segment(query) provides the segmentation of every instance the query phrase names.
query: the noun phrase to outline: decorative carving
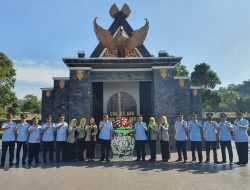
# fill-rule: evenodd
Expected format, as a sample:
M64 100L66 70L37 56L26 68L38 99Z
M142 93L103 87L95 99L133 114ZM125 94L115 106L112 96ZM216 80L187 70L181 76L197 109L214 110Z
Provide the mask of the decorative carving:
M75 74L75 79L81 81L79 80L84 80L85 76L85 72L82 70L77 70Z
M185 80L183 79L179 79L179 86L180 88L184 88L185 86Z
M126 55L126 50L132 51L132 50L141 45L142 45L147 35L149 28L149 23L147 19L144 20L146 20L146 24L142 27L139 29L132 32L131 37L127 34L122 26L120 26L119 30L114 38L113 37L109 30L104 29L96 23L97 18L95 18L94 21L94 27L96 35L99 41L100 41L104 48L106 48L110 50L117 50L118 54L118 57L125 57Z
M63 80L59 80L59 87L60 89L64 89L65 85L65 81Z
M119 10L116 4L114 3L111 7L109 12L111 17L114 18L115 16L119 11Z
M45 93L45 95L48 99L51 95L51 91L50 90L46 90Z
M124 14L127 18L130 14L131 12L131 11L128 5L125 3L122 8L121 10Z
M168 71L167 68L164 68L160 69L160 75L162 79L166 79L168 75Z

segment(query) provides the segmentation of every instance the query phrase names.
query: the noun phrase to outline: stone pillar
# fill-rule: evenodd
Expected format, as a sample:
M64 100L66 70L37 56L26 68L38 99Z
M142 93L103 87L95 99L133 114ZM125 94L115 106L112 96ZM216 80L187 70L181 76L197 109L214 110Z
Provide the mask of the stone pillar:
M190 95L191 97L190 90L190 81L188 77L175 77L176 82L177 80L176 87L176 111L177 113L180 112L184 114L185 120L191 114L192 110L191 106L191 102Z
M87 67L75 67L77 68L72 67L70 70L69 90L69 108L68 106L69 113L69 117L70 121L73 118L78 118L78 119L83 116L88 117L92 116L92 87L91 72L91 68Z
M199 87L191 86L190 90L191 92L191 100L192 112L196 112L201 118L202 115L202 98L201 94L202 90L202 87Z
M176 87L175 81L173 75L173 67L165 66L160 66L158 67L153 67L152 75L152 102L153 106L152 111L153 109L153 114L155 117L159 117L162 115L166 115L170 118L174 118L176 110L175 109L175 85Z
M67 121L68 117L68 94L69 78L63 77L54 77L54 88L53 92L54 96L53 108L52 112L53 118L54 121L58 121L58 118L60 113L64 113L65 114L65 118Z
M43 88L41 89L42 91L42 104L41 117L41 121L44 122L45 122L48 114L52 114L51 111L52 113L53 103L53 88Z

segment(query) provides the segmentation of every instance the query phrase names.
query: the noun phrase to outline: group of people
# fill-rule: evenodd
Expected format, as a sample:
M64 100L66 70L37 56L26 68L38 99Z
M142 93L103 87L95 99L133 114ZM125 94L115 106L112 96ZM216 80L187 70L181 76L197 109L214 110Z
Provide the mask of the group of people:
M111 149L111 143L113 131L113 125L107 114L103 115L103 119L97 127L94 117L88 119L84 117L79 120L73 118L69 124L65 121L64 114L60 114L57 124L52 122L52 116L48 114L47 121L43 124L39 126L39 117L33 117L31 125L26 122L26 116L21 113L21 120L17 125L13 120L13 114L8 114L8 121L3 124L1 128L3 130L2 141L2 146L1 167L5 167L6 154L9 149L9 165L13 166L15 146L16 146L16 167L20 166L20 149L23 152L21 160L23 166L27 164L31 168L33 161L35 165L40 164L39 155L42 151L42 161L45 165L49 160L50 164L54 162L54 151L56 164L67 161L85 161L85 149L87 161L94 161L95 155L95 146L98 138L101 145L101 157L100 161L110 161L109 157ZM206 163L210 163L210 150L213 149L213 159L214 163L226 163L226 148L229 156L229 163L233 165L233 159L232 142L234 139L239 159L238 165L246 165L248 162L248 130L249 124L248 120L243 117L243 113L239 112L233 124L229 122L225 113L221 113L219 122L212 120L213 114L209 112L206 116L206 121L203 122L199 120L197 114L193 113L190 120L186 121L181 113L177 114L173 129L178 155L176 162L187 162L187 143L190 141L192 156L192 162L196 162L196 153L197 151L199 164L203 162L202 148L203 142L205 142L206 156ZM143 121L143 116L138 116L137 120L133 125L133 133L135 140L135 146L137 158L136 161L145 161L146 152L145 149L146 143L149 142L150 152L150 162L156 161L156 150L157 142L160 141L162 161L167 162L170 158L170 125L168 121L167 116L163 115L157 124L155 117L150 117L148 124ZM222 161L219 162L217 156L217 147L219 143L222 155Z
M58 123L52 123L52 115L48 115L47 120L43 125L39 125L39 118L35 116L32 120L32 124L27 123L25 114L21 114L20 123L16 124L13 120L13 116L10 112L7 117L8 121L2 125L3 134L2 137L2 148L1 167L5 167L5 163L7 150L9 150L9 167L13 166L15 146L16 144L16 167L19 167L20 155L21 148L23 152L21 161L23 166L27 165L31 168L33 161L36 166L40 163L39 156L42 151L42 161L45 165L49 160L50 164L54 162L54 151L55 153L55 159L58 164L62 161L84 161L84 152L86 149L86 158L91 162L95 156L95 143L97 139L98 128L93 117L87 122L87 119L83 117L78 122L76 119L72 119L69 125L65 120L64 114L60 114ZM40 151L40 146L43 149Z

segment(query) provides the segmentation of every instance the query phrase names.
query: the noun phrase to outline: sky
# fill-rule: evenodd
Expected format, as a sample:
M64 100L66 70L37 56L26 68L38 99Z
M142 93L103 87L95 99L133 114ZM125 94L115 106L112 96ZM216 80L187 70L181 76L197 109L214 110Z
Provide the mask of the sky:
M120 9L126 2L132 11L127 20L135 30L145 24L144 18L148 18L150 26L148 35L144 44L151 54L157 56L160 50L165 50L171 55L183 57L182 64L186 65L191 73L195 65L203 62L208 63L212 69L216 71L222 82L222 86L226 86L231 83L238 84L245 80L250 79L250 0L149 0L69 0L0 0L1 9L0 14L0 52L4 52L15 64L17 78L15 90L18 97L21 98L30 93L37 95L40 99L41 95L40 88L47 87L53 87L53 77L69 76L68 69L63 63L62 58L67 57L76 57L79 49L83 49L88 57L94 49L98 43L93 28L93 21L94 17L98 17L98 23L105 28L109 27L113 20L109 14L110 7L115 2Z

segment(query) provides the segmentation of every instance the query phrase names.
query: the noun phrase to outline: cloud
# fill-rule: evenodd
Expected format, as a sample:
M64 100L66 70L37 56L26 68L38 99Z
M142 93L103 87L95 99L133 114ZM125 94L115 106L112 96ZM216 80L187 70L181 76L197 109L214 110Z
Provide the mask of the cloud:
M27 84L36 85L40 88L41 87L52 87L53 85L53 77L63 77L68 76L68 71L66 67L65 67L62 62L62 67L58 67L58 63L51 63L48 61L44 61L24 60L14 60L15 64L16 72L16 78L18 82L21 82Z

